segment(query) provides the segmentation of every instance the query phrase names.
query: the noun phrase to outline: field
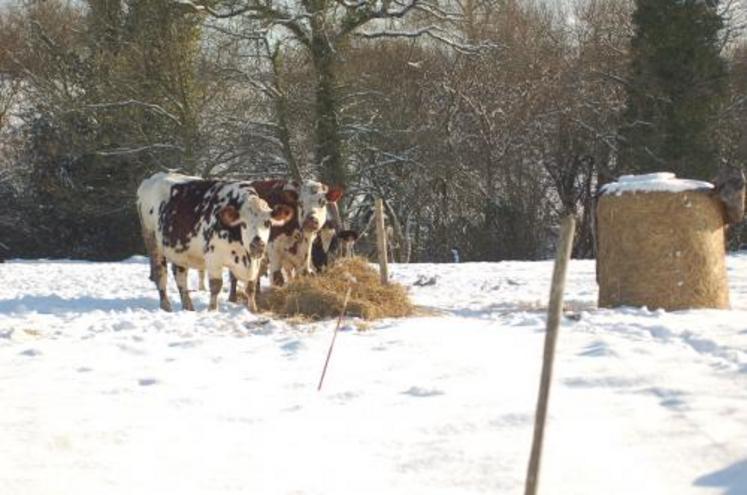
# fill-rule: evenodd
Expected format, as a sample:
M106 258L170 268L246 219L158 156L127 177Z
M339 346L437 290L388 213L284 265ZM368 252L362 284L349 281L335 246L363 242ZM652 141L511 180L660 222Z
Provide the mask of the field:
M528 459L539 375L551 262L525 262L393 265L393 277L408 287L415 303L428 308L428 316L367 322L347 321L339 336L321 393L316 388L334 325L331 321L296 324L250 314L222 297L220 313L207 313L207 293L194 292L196 312L161 313L144 258L115 263L64 261L9 261L0 266L0 494L100 494L521 494ZM666 312L635 308L598 310L593 262L573 261L569 269L565 317L560 332L540 485L544 494L747 494L747 254L728 258L733 309ZM173 281L170 295L176 309L180 306Z

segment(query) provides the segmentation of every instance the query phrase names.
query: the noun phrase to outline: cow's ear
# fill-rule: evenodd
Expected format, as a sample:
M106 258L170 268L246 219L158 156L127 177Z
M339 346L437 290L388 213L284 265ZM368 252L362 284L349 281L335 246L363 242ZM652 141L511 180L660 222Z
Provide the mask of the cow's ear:
M293 218L294 214L294 209L287 205L280 204L275 206L271 214L271 219L272 225L277 226L282 226Z
M326 194L327 201L331 202L335 202L339 200L343 194L342 188L335 186L331 186Z
M219 211L218 215L222 224L227 227L234 227L240 224L241 221L238 210L233 206L228 205L230 206L226 206Z
M291 190L284 190L282 193L282 201L287 204L294 205L298 203L299 197L297 191Z

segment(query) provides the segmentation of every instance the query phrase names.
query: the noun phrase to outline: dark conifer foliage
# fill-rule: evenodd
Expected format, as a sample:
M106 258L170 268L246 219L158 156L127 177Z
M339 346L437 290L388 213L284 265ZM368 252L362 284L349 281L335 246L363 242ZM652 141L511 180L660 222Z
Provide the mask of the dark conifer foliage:
M625 169L636 172L671 171L682 177L708 179L714 175L719 165L719 153L716 137L716 120L725 94L727 67L722 55L724 19L719 13L717 0L637 0L632 18L634 33L631 42L631 69L622 137L622 164Z

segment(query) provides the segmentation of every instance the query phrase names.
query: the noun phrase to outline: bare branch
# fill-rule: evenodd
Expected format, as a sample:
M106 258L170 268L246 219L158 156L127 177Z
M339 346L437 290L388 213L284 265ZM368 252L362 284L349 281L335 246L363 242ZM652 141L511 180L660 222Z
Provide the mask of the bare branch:
M475 45L467 44L448 38L438 26L431 25L412 31L400 31L386 30L374 32L363 32L355 33L355 35L366 39L389 38L418 38L424 36L429 37L452 48L459 53L468 54L473 54L477 53L483 48L489 45Z
M118 102L91 104L86 105L85 108L96 109L101 109L122 107L131 106L139 106L151 110L156 113L168 118L181 127L182 123L181 120L173 114L169 112L159 105L130 99Z
M142 152L157 149L171 150L183 152L185 151L183 147L171 144L157 143L134 148L116 148L108 150L97 151L94 153L98 156L117 156L141 153Z

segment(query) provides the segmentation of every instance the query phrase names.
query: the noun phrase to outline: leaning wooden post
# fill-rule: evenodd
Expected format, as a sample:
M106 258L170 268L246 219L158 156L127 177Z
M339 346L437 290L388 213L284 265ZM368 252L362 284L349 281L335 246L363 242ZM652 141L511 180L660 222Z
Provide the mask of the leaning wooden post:
M556 255L548 308L543 363L535 420L533 439L525 488L525 495L535 495L537 491L540 461L548 404L555 348L560 320L562 314L563 298L566 270L571 255L575 225L574 217L570 215L563 220L560 241Z
M386 285L388 282L387 248L386 233L384 219L383 203L382 199L376 199L375 204L376 225L377 235L377 246L380 269L381 283Z

